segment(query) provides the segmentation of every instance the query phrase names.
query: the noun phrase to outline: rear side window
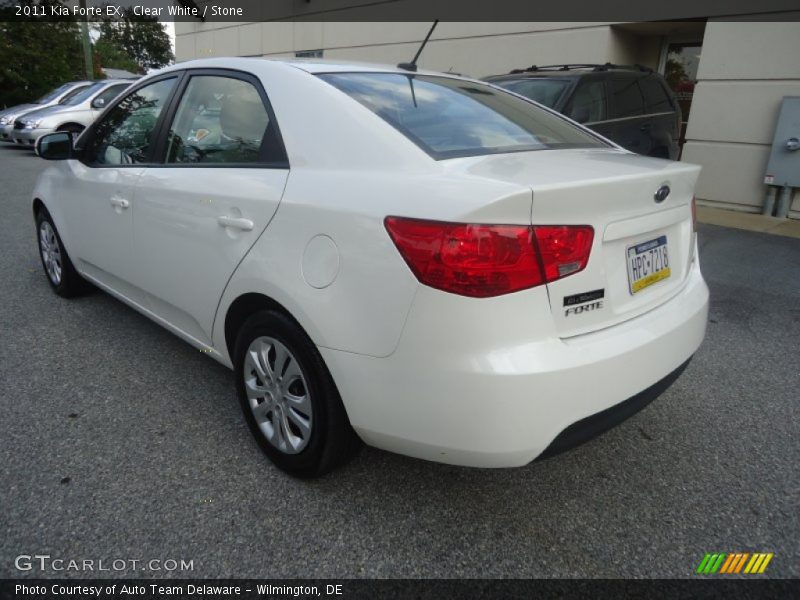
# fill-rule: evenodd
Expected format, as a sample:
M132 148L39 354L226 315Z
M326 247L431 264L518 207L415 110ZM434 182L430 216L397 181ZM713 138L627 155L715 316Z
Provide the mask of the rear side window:
M616 78L610 80L611 90L611 94L613 99L614 115L615 118L621 118L640 115L644 114L644 103L641 91L636 78Z
M604 147L605 143L580 128L524 99L485 84L445 77L392 73L333 73L319 76L353 98L385 120L435 159L548 149L584 147Z
M597 81L585 81L580 84L575 93L566 112L567 116L582 123L586 123L600 121L606 119L606 100L605 85L603 81L595 80Z
M169 132L166 162L185 164L233 164L286 162L286 156L277 134L276 124L271 120L257 88L250 82L235 78L216 75L193 75L190 80L182 97Z
M647 113L656 113L673 111L674 109L665 89L658 76L654 74L650 74L639 81L645 101L645 109Z

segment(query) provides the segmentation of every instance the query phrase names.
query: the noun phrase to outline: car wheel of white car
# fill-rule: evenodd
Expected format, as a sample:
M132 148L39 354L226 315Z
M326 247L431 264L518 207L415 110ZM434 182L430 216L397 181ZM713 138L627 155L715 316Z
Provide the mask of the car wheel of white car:
M64 297L70 297L86 291L88 284L75 270L50 215L44 208L36 213L36 222L39 251L42 264L49 283L57 294Z
M261 448L280 469L299 477L314 477L326 473L351 457L360 443L350 424L337 389L316 347L301 328L288 317L276 311L261 311L249 318L241 328L235 347L235 367L238 394L246 421Z

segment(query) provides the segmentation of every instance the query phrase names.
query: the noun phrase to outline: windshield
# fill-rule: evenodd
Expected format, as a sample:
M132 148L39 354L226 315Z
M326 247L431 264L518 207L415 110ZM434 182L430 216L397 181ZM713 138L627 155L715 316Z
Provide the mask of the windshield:
M57 98L64 92L69 89L72 84L64 84L34 102L36 104L47 104L54 101Z
M517 80L505 80L494 82L494 84L524 96L532 100L550 108L554 108L567 87L570 85L570 81L556 79L534 78L525 78Z
M96 82L73 96L69 99L62 103L65 105L72 106L80 104L101 89L106 85L104 82Z
M392 73L332 73L319 76L373 111L435 159L548 149L584 147L606 147L605 143L589 133L559 117L525 100L484 84L446 77Z
M63 98L58 103L62 105L66 104L73 98L82 91L89 87L87 83L86 85L79 85L65 94Z

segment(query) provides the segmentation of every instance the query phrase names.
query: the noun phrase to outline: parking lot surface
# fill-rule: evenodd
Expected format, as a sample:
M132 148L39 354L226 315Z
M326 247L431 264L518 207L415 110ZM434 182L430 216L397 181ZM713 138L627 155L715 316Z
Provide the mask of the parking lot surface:
M267 577L691 577L706 552L774 552L767 574L776 577L800 577L800 376L800 240L710 226L700 228L701 264L713 295L707 337L691 365L669 391L639 414L603 436L568 453L513 470L476 470L428 463L366 448L348 466L314 482L294 480L271 466L247 431L235 396L231 372L101 291L70 301L52 295L39 262L29 200L35 177L47 164L28 151L0 145L0 499L0 577L78 576ZM17 571L15 557L36 554L69 560L192 560L192 571Z

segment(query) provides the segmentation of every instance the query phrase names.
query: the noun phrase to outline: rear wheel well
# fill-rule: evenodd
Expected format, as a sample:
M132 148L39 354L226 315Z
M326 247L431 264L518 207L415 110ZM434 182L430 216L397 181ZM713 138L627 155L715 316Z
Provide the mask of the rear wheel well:
M236 337L241 327L248 318L255 313L262 310L273 310L282 313L293 321L297 322L288 310L273 299L258 293L247 293L237 298L229 307L225 317L224 330L225 342L229 357L233 360Z

